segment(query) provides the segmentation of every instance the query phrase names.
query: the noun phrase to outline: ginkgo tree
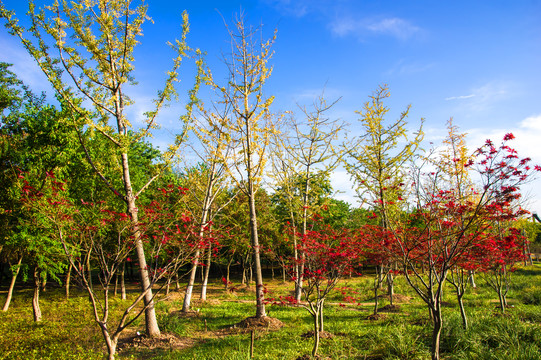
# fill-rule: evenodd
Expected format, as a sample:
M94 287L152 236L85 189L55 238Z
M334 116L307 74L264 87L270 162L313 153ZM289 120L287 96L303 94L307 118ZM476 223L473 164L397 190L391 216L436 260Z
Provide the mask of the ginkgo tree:
M168 71L163 90L159 91L153 108L144 113L146 125L140 131L132 132L133 120L128 119L126 110L134 102L128 97L129 86L134 84L134 52L142 33L142 26L149 18L146 4L129 0L116 0L73 2L65 0L59 0L38 10L31 0L28 13L31 25L27 30L21 25L13 12L0 3L0 16L6 21L6 26L11 34L17 36L45 74L59 98L71 112L74 127L79 130L79 137L88 162L106 185L125 205L130 218L139 267L142 290L145 300L146 331L148 336L156 336L160 334L153 304L153 297L144 248L139 227L137 198L160 175L159 170L138 189L133 188L128 151L130 145L147 136L151 130L157 126L157 117L160 109L177 95L174 85L179 78L179 67L191 50L186 43L186 36L189 29L187 13L182 14L182 26L180 39L170 44L174 54L172 70ZM114 149L118 156L119 170L109 176L105 170L110 164L92 156L86 147L81 131L86 127L105 138L109 147ZM191 118L191 112L200 78L198 73L194 88L190 93L186 108L187 113L179 118L185 129L176 137L175 143L165 153L165 159L171 158L185 138L186 128ZM195 50L195 56L199 57L199 52ZM88 110L87 104L94 109Z
M297 246L297 236L304 237L309 231L309 217L320 210L316 203L319 198L317 185L318 179L327 179L339 163L340 156L335 149L335 143L344 128L343 124L328 117L327 114L330 110L339 100L328 103L322 95L315 100L312 108L303 107L299 106L306 120L302 122L297 120L293 117L289 126L292 130L291 136L284 136L280 134L274 137L273 166L272 175L275 179L277 191L281 201L288 209L290 223L293 230L292 232L294 252L294 258L297 264L295 268L295 298L299 301L302 294L303 270L302 249Z
M264 92L264 86L272 71L269 62L273 54L271 47L275 39L275 34L268 41L262 41L258 34L261 29L246 25L243 16L239 15L235 21L234 26L228 28L231 44L231 53L225 57L224 61L228 69L228 80L226 85L220 85L208 71L207 76L207 83L214 87L224 103L230 106L232 114L224 129L230 134L230 141L237 141L240 146L235 146L231 156L235 159L227 169L240 190L246 195L248 202L250 225L249 223L253 259L256 275L256 300L257 304L256 317L266 316L264 300L261 254L257 215L256 193L261 184L268 156L268 149L271 137L275 130L273 115L269 109L275 97L265 97Z
M405 199L404 188L406 174L406 166L417 150L423 138L422 125L410 136L408 132L407 117L410 109L410 105L403 111L395 121L388 121L385 117L390 110L383 102L391 96L387 85L382 85L370 96L370 100L365 103L363 109L357 112L360 116L361 135L350 140L346 140L343 145L345 167L354 182L357 195L373 209L382 227L388 229L390 220L396 218ZM393 264L389 264L385 271L382 267L380 271L387 273L388 290L392 305L393 297L393 278L391 270Z

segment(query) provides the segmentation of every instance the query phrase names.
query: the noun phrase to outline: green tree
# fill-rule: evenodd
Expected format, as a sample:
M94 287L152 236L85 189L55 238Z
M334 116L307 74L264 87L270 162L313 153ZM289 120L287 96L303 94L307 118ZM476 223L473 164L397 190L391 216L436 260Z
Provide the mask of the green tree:
M423 138L422 126L409 138L407 128L407 118L410 107L401 113L397 120L389 122L384 118L390 109L384 105L384 100L391 96L387 86L383 84L370 97L369 101L364 104L363 110L357 112L360 116L359 123L362 134L343 144L343 148L346 153L344 164L354 182L357 194L364 202L365 198L380 220L380 226L387 229L389 225L389 218L396 217L400 210L400 204L404 202L405 197L403 185L406 173L406 164L411 160ZM391 303L394 289L392 273L387 272L388 286Z
M18 36L22 43L44 72L60 99L68 106L81 132L83 124L106 138L109 146L120 152L120 168L113 177L121 180L122 188L116 187L113 181L95 161L82 140L87 160L98 175L107 186L125 205L131 220L141 279L142 291L145 295L146 333L150 336L160 335L155 313L153 296L139 225L137 199L159 174L153 175L141 188L134 188L131 176L129 157L130 144L137 142L156 127L156 118L161 107L177 95L173 84L178 80L180 63L190 49L186 44L186 35L189 30L187 13L183 14L181 39L170 45L175 53L173 69L169 71L163 90L158 92L155 107L146 113L146 127L131 134L132 124L126 116L126 108L133 103L127 95L129 85L134 83L134 51L142 32L142 25L149 19L146 5L141 2L138 6L129 0L116 0L73 2L60 0L38 11L33 2L29 3L29 14L32 23L29 36L12 13L0 4L0 14L11 34ZM186 126L191 117L191 109L195 101L195 91L191 91L187 107L187 115L181 117L181 122ZM166 153L166 158L171 157L186 136L183 130ZM85 109L80 98L88 101L94 107L93 112ZM49 46L55 48L59 55L55 57ZM76 89L69 86L70 82Z
M247 196L249 217L250 221L249 227L256 275L256 317L266 317L264 300L263 281L261 264L260 247L256 194L261 184L263 174L268 157L267 151L271 136L275 131L270 108L274 98L264 96L263 88L272 71L268 64L272 55L271 46L274 41L274 36L269 40L263 43L259 38L257 29L245 25L242 15L236 21L233 29L228 28L231 41L231 53L225 61L229 71L229 78L226 86L221 86L214 81L209 72L208 83L217 89L224 103L231 107L232 115L230 120L226 125L226 129L231 137L231 141L237 141L240 146L234 146L235 151L232 155L235 159L232 166L228 168L229 172L240 190Z

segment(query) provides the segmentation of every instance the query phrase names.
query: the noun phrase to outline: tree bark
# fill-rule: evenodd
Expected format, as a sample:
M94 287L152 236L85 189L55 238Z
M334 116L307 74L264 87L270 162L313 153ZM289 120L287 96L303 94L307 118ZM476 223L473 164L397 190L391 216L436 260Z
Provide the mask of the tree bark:
M70 260L68 267L65 279L65 291L66 299L69 299L70 294L70 290L71 274L73 266L72 262Z
M253 251L253 259L256 276L256 318L264 317L266 314L264 300L264 293L262 272L260 254L260 249L258 233L258 228L255 201L255 191L250 178L249 180L249 198L250 218L251 236Z
M181 311L185 313L190 310L191 300L193 289L195 282L196 274L199 262L200 250L198 249L194 255L194 259L190 273L187 285L183 302L183 306Z
M206 300L207 294L207 289L209 277L212 258L212 244L209 243L209 246L207 250L206 266L204 271L204 275L202 284L201 293L201 300Z
M126 263L124 262L122 266L122 269L120 275L121 296L122 301L127 299L125 281L125 267Z
M432 355L432 360L440 360L440 340L442 328L442 319L441 308L439 304L433 304L433 307L430 308L433 320L432 344L432 349L431 347Z
M15 272L12 273L12 277L9 288L6 300L3 307L2 311L6 312L9 308L13 293L15 284L16 284L16 280L19 273L21 264L23 259L23 255L22 254L19 258Z
M39 296L41 284L40 274L39 269L37 265L36 266L35 264L33 273L34 283L34 289L32 302L33 314L34 321L37 322L41 321L42 317L42 316L39 303Z

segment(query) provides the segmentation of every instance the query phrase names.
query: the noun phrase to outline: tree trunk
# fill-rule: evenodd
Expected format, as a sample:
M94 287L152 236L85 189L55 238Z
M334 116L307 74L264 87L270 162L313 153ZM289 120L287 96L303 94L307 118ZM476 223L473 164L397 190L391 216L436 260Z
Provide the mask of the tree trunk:
M126 263L124 262L122 266L122 268L120 276L121 294L121 298L122 300L126 300L127 298L126 294L125 277L125 267Z
M469 280L473 289L476 289L475 276L474 277L475 273L473 270L469 270Z
M258 233L258 228L255 201L255 191L251 182L253 180L249 179L249 188L250 186L249 195L250 217L251 236L253 251L253 260L255 268L256 278L256 318L260 318L266 316L264 297L264 292L260 253L260 249Z
M442 319L441 308L439 305L435 305L435 308L431 309L433 320L432 346L432 360L440 360L440 339L442 328Z
M117 271L114 276L115 279L114 286L113 296L116 297L118 293L118 288L119 276L118 271Z
M375 302L374 306L374 310L373 314L376 315L377 315L378 311L378 301L379 303L378 294L378 290L380 285L380 281L381 279L379 275L378 267L376 265L376 276L374 280L374 302Z
M324 303L322 300L320 311L320 331L323 332L324 330Z
M392 271L392 269L389 269L389 271L387 275L387 280L388 294L390 302L390 305L393 305L394 293L394 277Z
M464 330L467 330L468 326L467 316L466 315L464 306L463 301L464 292L461 293L461 292L457 290L457 298L461 315L462 319L462 322Z
M107 329L107 325L103 323L100 323L100 327L102 331L102 334L106 343L108 354L108 360L114 360L115 358L117 343L117 339L112 339Z
M37 265L34 268L33 276L34 280L34 289L32 302L33 312L34 321L37 322L41 321L42 317L42 316L39 304L39 295L41 284L39 269Z
M71 274L73 267L73 265L71 261L69 261L69 263L65 279L65 291L66 299L69 299L70 291Z
M23 259L23 258L22 254L19 258L15 271L12 273L12 277L9 288L6 300L2 310L4 312L8 311L12 297L15 284L16 284L16 280L19 273L21 264Z
M201 300L206 300L207 295L207 291L209 276L212 258L212 244L209 243L209 248L206 250L208 251L206 261L206 266L204 271L204 275L202 284L201 293Z
M190 310L191 300L197 270L199 262L200 250L198 249L194 255L194 259L190 273L187 285L183 302L183 306L181 311L185 313Z
M319 322L320 318L319 311L320 313L320 309L316 304L316 312L313 316L314 326L314 344L312 352L312 357L316 358L315 357L317 353L319 345L320 339L320 329Z

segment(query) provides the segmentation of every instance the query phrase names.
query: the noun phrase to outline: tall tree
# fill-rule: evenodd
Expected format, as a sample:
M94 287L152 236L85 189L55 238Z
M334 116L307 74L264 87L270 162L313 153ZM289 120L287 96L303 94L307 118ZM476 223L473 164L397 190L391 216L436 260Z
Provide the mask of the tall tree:
M134 190L131 177L128 150L131 144L146 136L156 125L157 115L162 106L176 95L174 84L178 80L180 63L190 49L186 43L186 35L189 29L187 13L183 14L181 39L170 45L175 53L174 64L167 77L163 90L159 92L153 109L145 113L147 126L137 132L129 132L133 125L126 116L126 108L133 103L127 95L127 86L134 83L133 73L134 51L142 32L142 25L149 19L145 3L134 5L132 0L114 0L74 2L60 0L42 9L37 9L31 0L29 4L29 14L32 25L29 29L30 34L19 24L13 13L0 4L0 14L11 34L19 37L22 43L44 72L59 97L71 110L75 125L82 131L84 125L108 139L108 145L118 151L120 168L113 177L107 176L103 169L106 165L96 159L85 149L86 156L93 169L107 186L125 205L131 220L131 224L139 266L142 290L145 295L146 333L150 336L158 336L160 332L156 318L150 279L139 225L137 201L138 197L158 175L152 177L140 188ZM181 123L187 125L195 98L195 91L191 91L187 107L188 114L181 117ZM165 154L171 157L185 137L184 130ZM93 106L93 112L85 109L81 98ZM58 50L58 56L54 56L50 46ZM81 145L85 146L80 133ZM75 88L69 86L70 82Z
M357 195L364 201L364 197L368 197L368 203L374 210L380 220L380 226L387 230L389 223L389 218L395 216L404 198L403 189L405 174L405 166L411 159L423 138L422 125L412 137L408 136L407 123L407 118L410 107L401 113L397 120L389 122L384 118L390 109L384 105L384 100L391 96L387 85L382 85L370 96L370 100L365 103L363 110L357 111L360 116L361 135L343 144L346 154L344 163L356 186ZM387 266L388 291L392 302L394 288L392 274Z
M266 316L264 300L263 283L256 203L256 193L261 184L263 174L267 158L267 151L274 128L270 107L274 98L264 96L264 86L272 71L268 63L273 54L271 48L276 36L262 43L258 33L261 29L246 25L242 14L235 21L234 27L228 29L231 41L231 54L224 60L228 68L229 77L227 86L221 86L217 84L209 73L208 82L217 89L224 102L231 106L232 112L231 121L227 123L226 129L231 135L231 141L238 141L240 147L236 147L233 156L237 159L229 169L240 190L246 194L249 206L250 232L256 276L256 296L257 304L256 317Z
M298 260L304 256L297 251L297 230L302 238L309 232L308 221L311 215L319 211L316 204L319 199L317 195L318 190L317 179L328 178L331 172L337 167L339 158L333 146L344 125L328 117L327 113L339 99L329 104L322 95L315 100L312 109L299 106L305 117L305 122L301 123L293 118L290 122L294 132L288 137L276 136L273 158L274 176L285 204L289 207L290 222L293 226L293 236L294 256L296 261L295 272L295 297L299 302L302 294L303 270L304 262ZM300 229L296 230L298 220Z

